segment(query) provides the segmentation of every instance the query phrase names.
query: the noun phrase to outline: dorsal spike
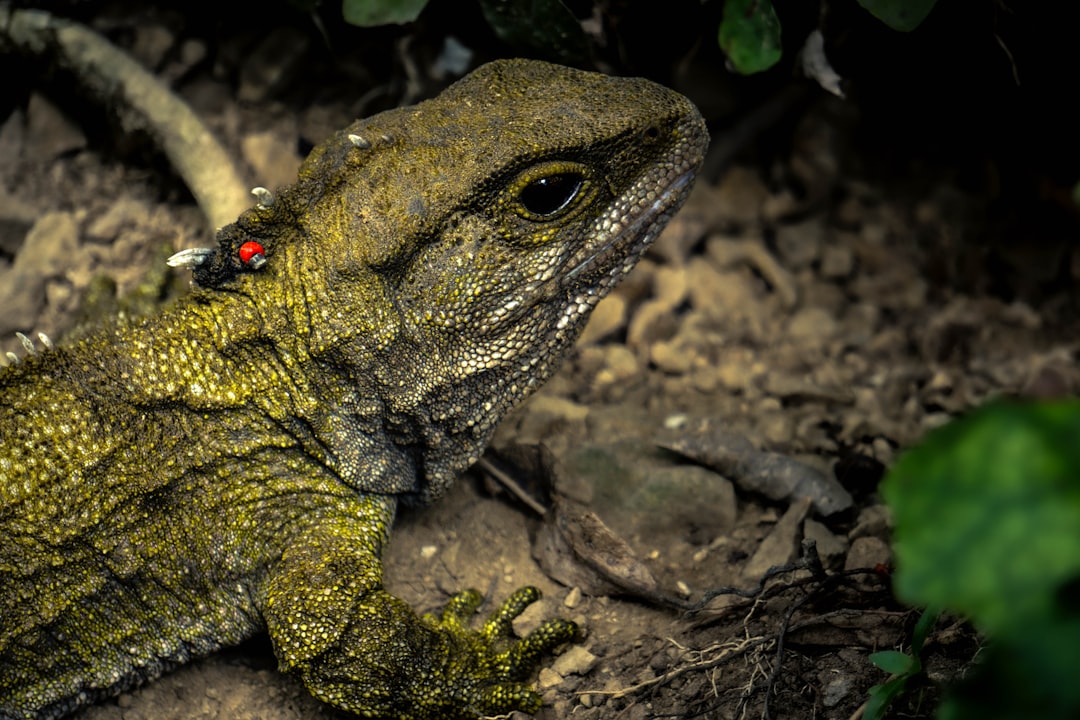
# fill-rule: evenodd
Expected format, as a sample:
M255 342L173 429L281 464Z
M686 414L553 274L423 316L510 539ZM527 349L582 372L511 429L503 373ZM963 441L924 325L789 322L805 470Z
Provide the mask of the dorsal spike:
M189 269L193 269L204 263L214 252L213 248L204 248L192 248L180 251L169 257L165 262L171 267L180 267Z
M272 192L264 187L259 186L252 188L251 193L257 200L257 206L261 209L266 209L272 207L277 199Z

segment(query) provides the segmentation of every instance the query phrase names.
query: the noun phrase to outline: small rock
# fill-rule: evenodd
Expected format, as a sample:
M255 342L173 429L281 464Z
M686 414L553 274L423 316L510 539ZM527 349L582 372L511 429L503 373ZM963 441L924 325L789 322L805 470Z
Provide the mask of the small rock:
M765 336L765 329L773 323L764 302L765 292L761 282L745 270L718 270L702 257L693 257L688 264L690 306L707 317L731 326L740 323L747 325L755 337Z
M539 395L534 397L529 406L530 413L544 415L556 420L575 422L584 421L590 411L588 407L565 398L549 395Z
M542 691L560 685L563 681L562 676L548 666L540 670L537 682L538 688Z
M681 343L662 341L654 344L650 350L650 359L657 368L667 373L675 375L682 375L689 371L692 365L696 354L688 351Z
M835 336L838 328L838 323L831 313L822 308L814 307L807 307L799 310L789 320L787 330L788 335L797 340L811 340L821 344Z
M583 596L581 588L577 586L575 586L568 592L563 601L564 606L570 609L574 609L580 605Z
M625 440L607 445L592 444L579 446L566 460L568 474L587 479L593 491L592 505L614 532L624 537L649 537L657 533L669 532L674 528L702 528L709 532L719 532L733 526L737 515L737 502L734 487L730 481L705 467L687 464L672 465L669 458L638 442Z
M603 346L603 366L595 375L594 382L598 389L617 384L625 386L630 380L638 376L641 372L641 367L636 356L628 347L622 344L612 344Z
M860 511L854 527L848 534L849 541L868 536L885 537L889 535L892 524L891 512L886 505L880 504L867 507Z
M715 369L715 374L721 385L728 390L745 393L754 387L755 379L764 372L764 367L756 362L751 351L745 349L737 348L723 354L718 360Z
M822 704L827 708L831 708L837 705L846 697L850 694L853 684L852 678L847 675L841 675L828 682L825 687L822 700Z
M45 288L47 279L60 276L77 261L78 231L73 215L63 212L52 212L41 216L29 231L23 244L12 265L0 274L0 308L4 309L0 321L0 335L7 335L17 330L31 330L45 301Z
M577 342L579 346L591 344L620 329L626 324L627 312L627 301L621 294L610 294L599 302L588 319L586 326Z
M880 538L871 536L857 538L853 541L847 555L844 566L844 570L869 569L875 569L879 567L887 567L891 564L892 558L891 550L886 542ZM857 584L867 587L874 587L880 584L875 578L860 577L856 579Z
M775 242L778 253L784 264L790 270L798 270L809 266L817 260L822 250L825 232L822 220L818 216L797 224L782 224L776 228L776 235Z
M730 238L718 235L709 238L706 244L706 257L717 269L725 269L733 266L748 265L768 283L785 309L794 307L798 299L798 289L791 273L781 265L766 246L760 237L749 239Z
M676 321L670 309L660 302L651 300L641 304L633 315L629 322L627 330L627 346L633 349L639 349L651 346L656 340L670 338L675 332L677 325Z
M513 631L523 638L535 630L551 618L559 615L559 609L556 602L548 597L544 597L529 605L516 617L512 621Z
M686 269L682 266L659 266L653 277L653 290L655 299L669 309L673 309L683 302L687 294L688 284Z
M598 661L597 657L584 647L580 645L572 645L553 661L550 668L563 677L570 675L585 675L593 669Z
M770 568L787 564L794 560L798 551L798 535L801 525L811 506L810 500L800 500L793 502L758 548L742 570L743 577L749 580L759 580Z
M825 246L822 254L820 271L823 277L834 279L844 278L851 274L854 267L854 254L851 248L845 245L830 245Z

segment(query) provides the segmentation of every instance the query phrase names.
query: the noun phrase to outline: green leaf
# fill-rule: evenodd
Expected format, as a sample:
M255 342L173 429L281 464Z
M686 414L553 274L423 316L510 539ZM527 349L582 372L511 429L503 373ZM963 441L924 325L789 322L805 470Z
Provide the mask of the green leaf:
M869 697L863 712L863 720L881 720L884 716L892 702L904 692L908 676L900 676L882 684L871 687L868 692Z
M429 0L343 0L342 11L344 20L350 24L357 26L366 27L390 24L403 24L415 20L426 5Z
M869 656L869 660L877 667L893 675L907 675L918 670L916 659L912 656L898 651L883 651L874 653Z
M764 71L776 64L781 56L781 27L770 0L727 0L724 5L718 40L720 46L737 72L747 75Z
M917 658L921 652L928 634L935 624L940 613L936 609L934 610L927 608L917 621L913 630L912 649L912 655Z
M480 0L480 6L486 20L498 37L515 49L533 49L565 62L578 63L588 58L589 50L588 40L579 20L560 0Z
M938 720L1026 720L1031 717L1040 720L1074 720L1080 716L1080 683L1076 682L1077 667L1080 663L1080 618L1065 620L1059 617L1003 641L993 641L976 666L976 673L950 690L939 711Z
M919 26L934 7L936 0L858 0L859 4L881 21L894 30L905 32L913 30Z
M1067 580L1080 575L1080 401L1033 404L997 402L931 433L920 446L903 456L883 483L881 490L894 512L897 567L895 586L899 599L912 604L950 608L968 616L988 634L1024 632L1025 625L1049 616L1056 606L1055 592Z

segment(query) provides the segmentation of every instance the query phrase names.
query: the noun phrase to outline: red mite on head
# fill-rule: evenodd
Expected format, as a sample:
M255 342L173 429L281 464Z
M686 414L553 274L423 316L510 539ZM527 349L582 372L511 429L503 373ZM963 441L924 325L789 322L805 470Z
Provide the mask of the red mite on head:
M238 254L243 264L252 269L257 270L266 263L265 252L264 248L258 243L253 241L247 241L240 246L238 250Z

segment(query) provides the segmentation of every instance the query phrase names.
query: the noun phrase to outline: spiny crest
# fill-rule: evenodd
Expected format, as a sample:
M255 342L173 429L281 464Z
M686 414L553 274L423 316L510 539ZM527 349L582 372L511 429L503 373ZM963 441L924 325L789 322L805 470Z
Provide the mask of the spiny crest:
M35 355L39 352L32 339L20 332L15 333L29 357ZM51 339L44 333L38 333L38 337L42 345L46 351L54 349L54 345ZM7 362L3 364L17 365L21 362L22 358L14 352L7 352L5 355Z

